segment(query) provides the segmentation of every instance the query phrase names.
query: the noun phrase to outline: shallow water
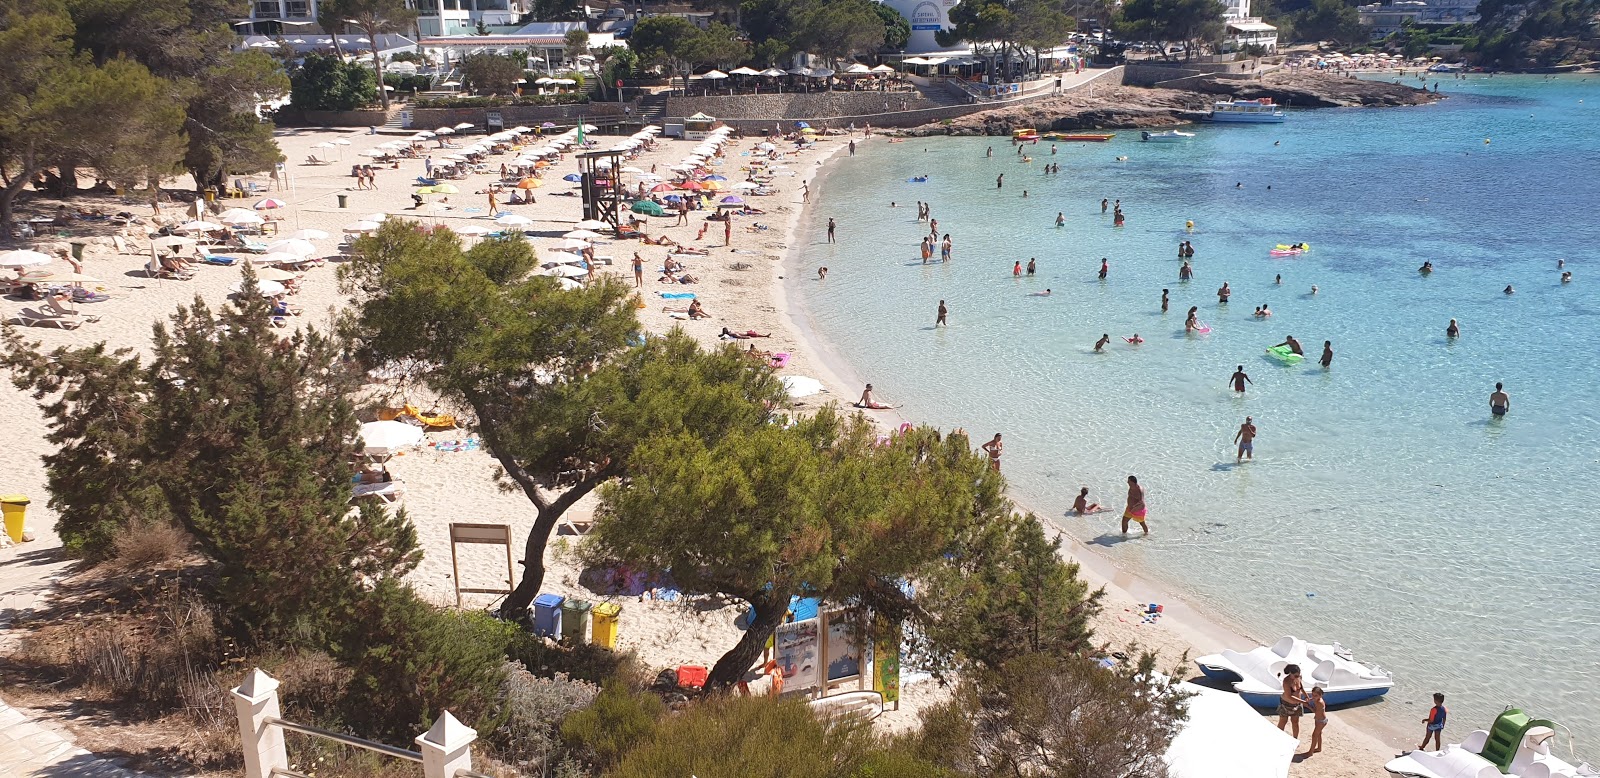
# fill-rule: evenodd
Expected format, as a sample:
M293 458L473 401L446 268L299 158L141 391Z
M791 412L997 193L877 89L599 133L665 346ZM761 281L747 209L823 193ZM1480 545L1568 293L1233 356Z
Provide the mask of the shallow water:
M1180 144L1146 144L1130 131L1105 144L1038 144L1023 165L1005 139L916 138L846 158L817 187L791 289L817 332L885 402L904 403L907 418L969 430L976 441L1005 433L1005 470L1019 497L1123 564L1179 588L1254 634L1337 640L1397 673L1388 706L1396 721L1420 717L1432 690L1448 693L1456 730L1483 727L1508 703L1560 721L1585 741L1600 737L1600 711L1591 701L1600 670L1600 567L1594 558L1597 444L1600 440L1600 302L1594 245L1600 241L1600 79L1481 78L1440 81L1451 100L1418 109L1295 111L1284 126L1197 127L1198 137ZM924 200L956 245L953 263L920 266L914 201ZM1147 487L1152 536L1124 541L1115 522L1130 472ZM1257 461L1235 466L1232 436L1247 414L1258 425ZM1080 484L1114 511L1084 520L1064 515ZM1292 333L1313 358L1287 367L1263 353ZM1514 403L1509 419L1490 420L1486 398L1502 380ZM1179 283L1176 245L1194 241L1196 281ZM1122 200L1129 222L1118 230L1098 206L1102 197ZM1313 249L1299 258L1269 258L1273 244L1300 240ZM1184 336L1184 312L1193 304L1213 332ZM1255 382L1242 397L1230 392L1226 380L1239 363ZM1012 278L1012 263L1038 258L1037 277ZM1325 339L1337 352L1330 371L1314 364ZM823 245L821 225L838 219L840 243ZM950 306L950 327L931 327L941 298ZM1450 318L1459 319L1463 336L1451 343L1443 333ZM1225 307L1214 293L1225 279L1235 292ZM1101 355L1090 348L1104 332L1114 341ZM1559 284L1559 257L1577 280ZM1163 287L1172 292L1170 313L1158 309ZM1250 315L1262 303L1275 313L1264 322ZM1102 256L1111 262L1107 281L1096 278ZM1121 339L1137 332L1148 341L1134 348ZM1060 175L1043 176L1045 162L1060 162Z

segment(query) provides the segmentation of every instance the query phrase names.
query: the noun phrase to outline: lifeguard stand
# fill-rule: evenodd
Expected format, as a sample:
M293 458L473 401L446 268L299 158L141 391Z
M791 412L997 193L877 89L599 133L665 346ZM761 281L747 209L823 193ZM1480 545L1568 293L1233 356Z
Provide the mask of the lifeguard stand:
M614 230L619 230L623 205L623 189L619 180L623 152L612 150L577 153L581 174L581 189L584 219L593 219L605 222ZM609 160L609 167L602 167L599 163L603 160Z

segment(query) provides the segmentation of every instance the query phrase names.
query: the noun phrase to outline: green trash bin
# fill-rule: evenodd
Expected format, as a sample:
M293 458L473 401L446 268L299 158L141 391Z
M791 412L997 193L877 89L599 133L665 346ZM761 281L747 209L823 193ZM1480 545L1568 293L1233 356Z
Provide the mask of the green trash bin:
M342 209L347 208L347 195L343 194L337 194L338 207Z
M578 645L586 642L589 632L589 618L592 605L587 601L569 598L562 604L562 641L572 645Z
M70 250L72 255L75 260L81 263L84 259L85 244L83 243L74 241L70 243Z
M20 494L0 495L0 513L3 513L4 530L13 542L22 542L24 533L26 506L30 504L30 500L26 495Z

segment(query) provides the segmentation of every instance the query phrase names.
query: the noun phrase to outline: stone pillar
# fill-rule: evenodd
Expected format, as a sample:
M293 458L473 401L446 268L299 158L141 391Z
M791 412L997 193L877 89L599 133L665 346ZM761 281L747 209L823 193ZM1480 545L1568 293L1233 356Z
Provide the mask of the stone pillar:
M468 771L472 769L470 746L476 739L477 732L460 722L448 711L444 711L429 731L415 739L423 756L424 778L454 778L459 771Z
M274 770L289 768L282 729L268 722L280 718L280 706L276 689L280 683L258 668L252 670L240 685L231 691L238 717L244 760L246 778L271 778Z

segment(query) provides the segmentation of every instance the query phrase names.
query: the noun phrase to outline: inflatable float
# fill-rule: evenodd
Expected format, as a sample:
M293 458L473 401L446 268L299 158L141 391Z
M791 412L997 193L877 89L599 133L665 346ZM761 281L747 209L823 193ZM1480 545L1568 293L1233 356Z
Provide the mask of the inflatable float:
M1265 349L1268 355L1288 365L1292 365L1303 361L1304 357L1295 353L1286 344Z
M1195 328L1191 331L1197 334L1208 334L1213 330L1210 326L1202 322L1196 321Z
M1297 244L1278 244L1268 252L1273 256L1296 256L1308 252L1311 248L1308 243L1301 243Z

